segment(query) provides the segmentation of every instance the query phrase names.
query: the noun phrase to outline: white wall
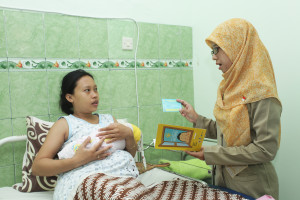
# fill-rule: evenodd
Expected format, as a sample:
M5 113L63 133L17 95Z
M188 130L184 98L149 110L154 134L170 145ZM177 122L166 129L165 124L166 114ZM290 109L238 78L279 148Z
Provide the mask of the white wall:
M216 91L218 84L221 79L221 73L211 59L210 50L206 45L204 40L218 24L230 18L239 17L249 20L256 28L261 38L268 50L272 59L279 93L283 105L282 122L282 137L280 150L274 162L279 175L280 187L280 199L297 199L298 182L300 176L297 170L300 165L298 153L300 149L298 143L300 140L300 132L298 124L300 110L300 106L297 102L300 97L300 81L299 77L300 71L299 62L300 11L299 13L300 3L296 0L250 0L215 0L211 1L189 0L184 1L180 0L50 0L0 0L0 6L6 7L63 13L73 15L97 17L109 17L116 18L120 17L133 18L137 21L144 22L192 26L193 30L194 60L195 108L197 112L213 118L212 112L216 97Z

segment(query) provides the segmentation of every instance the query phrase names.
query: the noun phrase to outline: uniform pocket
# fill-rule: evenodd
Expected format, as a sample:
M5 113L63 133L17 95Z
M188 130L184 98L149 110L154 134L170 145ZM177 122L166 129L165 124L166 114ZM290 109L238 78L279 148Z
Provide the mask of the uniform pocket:
M249 167L248 167L242 171L233 178L233 180L244 182L249 181L254 181L258 180L258 176L255 172L254 170Z

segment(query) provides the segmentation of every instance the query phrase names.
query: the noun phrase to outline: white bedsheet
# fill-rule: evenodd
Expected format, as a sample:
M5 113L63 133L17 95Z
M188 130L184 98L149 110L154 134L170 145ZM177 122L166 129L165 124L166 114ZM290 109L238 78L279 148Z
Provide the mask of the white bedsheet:
M0 189L0 199L3 200L52 200L53 195L53 191L49 191L37 192L28 193L20 192L16 190L11 187L3 187L1 188Z
M53 195L53 191L36 192L28 193L19 192L11 187L4 187L0 188L0 200L51 200ZM192 178L185 177L159 169L160 168L154 168L140 175L138 178L146 187L150 187L155 185L163 181L173 180L178 178L188 180L192 180L190 179ZM196 180L201 182L205 184L206 183L200 180Z

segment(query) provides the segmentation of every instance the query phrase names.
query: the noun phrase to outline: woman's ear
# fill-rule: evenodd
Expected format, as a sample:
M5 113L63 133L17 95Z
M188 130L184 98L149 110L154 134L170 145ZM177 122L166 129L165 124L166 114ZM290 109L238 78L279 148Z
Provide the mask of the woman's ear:
M71 103L73 102L73 99L71 94L66 94L65 97L67 100L68 101Z

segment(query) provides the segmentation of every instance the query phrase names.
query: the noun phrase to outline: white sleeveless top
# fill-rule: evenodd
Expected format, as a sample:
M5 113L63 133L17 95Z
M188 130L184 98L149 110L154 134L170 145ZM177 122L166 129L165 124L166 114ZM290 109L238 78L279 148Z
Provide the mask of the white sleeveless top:
M105 159L93 161L80 167L74 169L70 171L60 174L59 175L55 189L53 199L56 200L62 200L71 199L75 196L78 185L88 176L92 174L99 173L103 173L114 176L127 176L136 177L139 175L138 170L136 167L134 159L131 154L124 150L117 150ZM67 141L63 145L61 149L65 147L68 144L84 136L88 136L93 130L100 128L105 127L114 122L113 117L109 114L97 114L99 117L99 124L91 124L83 120L72 115L66 116L62 116L67 120L69 128L69 136Z

